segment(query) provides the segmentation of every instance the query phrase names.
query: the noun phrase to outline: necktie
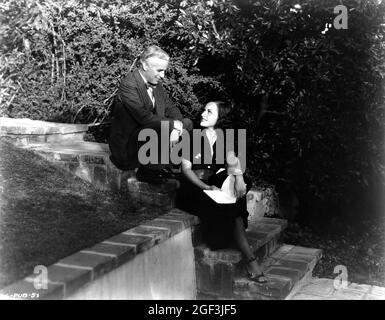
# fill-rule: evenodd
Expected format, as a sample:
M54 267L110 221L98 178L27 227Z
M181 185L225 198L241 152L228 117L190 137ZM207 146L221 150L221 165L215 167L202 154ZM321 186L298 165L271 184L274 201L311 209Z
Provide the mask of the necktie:
M147 91L153 104L154 107L155 105L155 99L153 89L154 91L155 86L150 84L147 81L146 85Z

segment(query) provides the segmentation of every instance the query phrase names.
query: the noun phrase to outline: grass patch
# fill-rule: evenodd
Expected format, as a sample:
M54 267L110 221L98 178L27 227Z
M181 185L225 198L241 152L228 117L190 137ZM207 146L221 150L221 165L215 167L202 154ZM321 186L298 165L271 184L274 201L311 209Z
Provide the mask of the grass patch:
M285 232L283 242L290 244L323 249L323 257L312 272L314 276L333 279L338 276L334 272L334 268L339 265L344 265L347 269L349 282L373 285L385 287L385 223L384 218L375 218L371 219L363 218L360 223L353 223L349 224L341 217L334 220L330 225L328 229L302 226L297 223L289 223L289 226Z
M80 250L93 245L109 237L133 227L147 220L153 219L163 213L160 209L140 206L134 203L129 203L122 197L111 192L102 192L69 173L59 169L44 159L30 151L18 148L10 143L0 139L0 288L5 286L32 273L36 265L50 265L60 259Z

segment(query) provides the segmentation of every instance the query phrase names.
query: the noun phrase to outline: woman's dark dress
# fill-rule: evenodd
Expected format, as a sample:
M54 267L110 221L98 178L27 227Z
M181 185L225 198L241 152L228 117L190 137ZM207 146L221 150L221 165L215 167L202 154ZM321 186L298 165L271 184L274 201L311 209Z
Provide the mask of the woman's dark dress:
M233 204L221 204L217 203L204 193L202 189L196 186L182 176L181 181L181 186L178 192L177 202L177 206L181 209L192 214L196 215L200 218L203 236L203 241L213 250L230 247L233 245L233 233L235 225L235 221L237 217L241 217L246 228L248 215L246 204L246 195ZM215 173L221 168L225 168L225 164L215 164L215 143L213 147L214 154L212 158L213 164L209 165L199 164L192 164L192 170L198 170L205 173L205 178L201 180L210 185L214 185L221 188L223 181L228 177L226 169L217 174ZM246 177L243 177L247 186L247 192L250 188L250 184Z

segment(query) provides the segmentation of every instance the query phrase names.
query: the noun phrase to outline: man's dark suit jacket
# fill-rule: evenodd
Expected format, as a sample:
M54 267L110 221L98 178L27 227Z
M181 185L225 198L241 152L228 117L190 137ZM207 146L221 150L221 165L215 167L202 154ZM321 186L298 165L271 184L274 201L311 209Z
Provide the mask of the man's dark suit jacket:
M115 99L112 111L113 118L112 123L109 141L109 145L111 153L110 159L117 168L124 170L130 170L139 166L138 157L138 148L137 135L141 128L146 128L159 127L160 121L169 121L170 130L173 130L173 120L182 120L182 115L178 108L174 106L162 85L158 84L153 91L155 99L155 109L147 92L147 88L141 75L137 69L122 80Z

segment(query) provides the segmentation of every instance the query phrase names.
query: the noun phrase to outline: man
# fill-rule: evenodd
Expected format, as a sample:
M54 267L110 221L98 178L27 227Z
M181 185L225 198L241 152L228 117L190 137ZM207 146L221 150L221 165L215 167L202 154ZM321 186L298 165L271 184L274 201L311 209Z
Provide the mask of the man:
M119 169L126 170L130 170L139 167L137 174L137 178L142 181L153 182L161 182L168 177L170 166L157 164L154 163L144 166L139 163L138 156L138 151L142 143L138 143L138 134L143 129L149 128L157 131L160 142L161 121L169 121L170 139L171 144L176 143L183 130L192 130L192 122L188 118L183 119L180 110L174 106L161 84L163 78L169 62L169 55L163 50L157 46L151 46L144 50L140 57L141 66L122 80L115 99L112 113L113 117L109 142L109 146L111 151L111 160ZM161 150L158 151L160 161L160 154Z

